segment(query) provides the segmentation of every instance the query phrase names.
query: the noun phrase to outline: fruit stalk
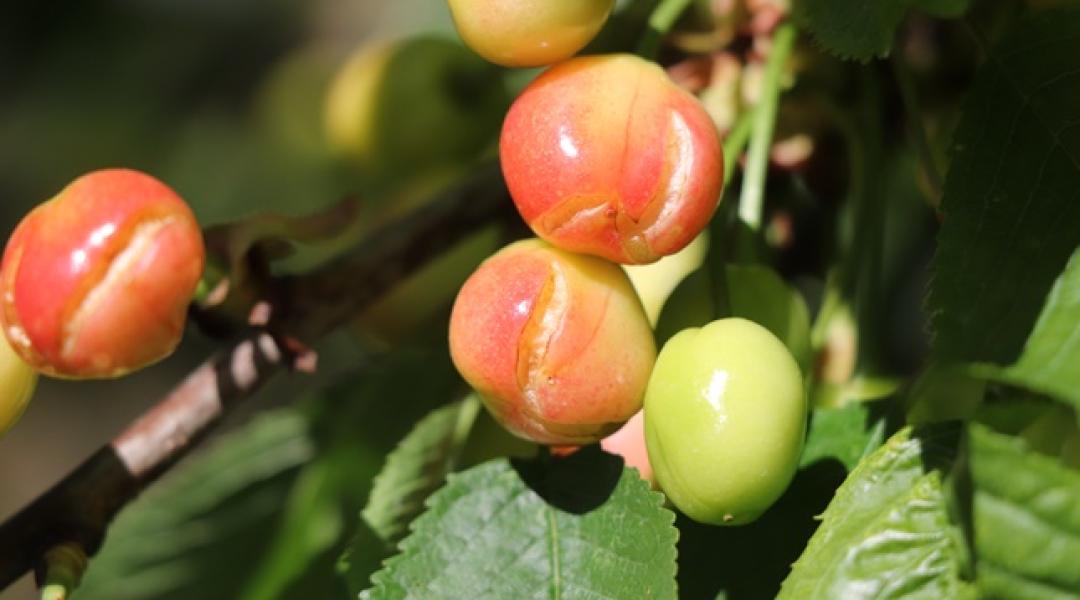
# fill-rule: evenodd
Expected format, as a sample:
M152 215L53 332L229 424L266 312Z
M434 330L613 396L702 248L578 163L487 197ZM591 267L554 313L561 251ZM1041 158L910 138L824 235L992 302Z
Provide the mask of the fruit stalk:
M656 56L659 49L661 39L674 25L677 20L690 5L693 0L661 0L660 4L655 8L648 20L648 31L642 40L637 53L642 57L651 59Z
M761 227L765 180L777 114L781 72L794 43L796 32L794 25L789 22L778 27L774 36L773 44L766 69L761 100L756 108L739 205L739 215L741 220L746 223L751 230L757 232Z

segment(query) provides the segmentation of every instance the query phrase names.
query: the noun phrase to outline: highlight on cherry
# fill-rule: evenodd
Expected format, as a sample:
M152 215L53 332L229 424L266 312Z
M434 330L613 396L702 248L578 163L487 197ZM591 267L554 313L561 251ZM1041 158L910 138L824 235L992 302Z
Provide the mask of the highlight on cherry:
M28 364L45 375L75 379L116 378L168 357L181 340L189 304L204 270L204 250L201 231L190 208L171 188L147 174L127 169L105 169L79 177L54 196L31 211L13 231L4 252L0 276L0 322L10 346Z
M657 65L634 56L618 54L576 58L549 68L527 87L513 103L504 123L500 140L500 160L509 190L521 215L538 236L564 249L594 255L625 264L651 263L685 248L708 224L719 203L723 180L723 155L716 127L697 99L673 83Z

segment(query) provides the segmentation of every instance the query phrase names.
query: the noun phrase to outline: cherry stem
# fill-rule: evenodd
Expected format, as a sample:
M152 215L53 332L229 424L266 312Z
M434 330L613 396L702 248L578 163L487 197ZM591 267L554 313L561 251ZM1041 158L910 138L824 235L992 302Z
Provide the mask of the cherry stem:
M638 47L638 54L644 58L651 60L655 59L659 51L662 37L668 33L682 14L691 4L693 0L662 0L650 15L648 22L648 28Z
M724 161L724 179L725 185L730 182L740 158L749 140L757 111L752 108L743 112L739 116L723 142Z
M710 241L706 274L710 277L711 298L713 302L713 318L728 317L731 313L730 296L727 284L726 266L728 257L728 242L731 238L734 215L729 204L733 201L722 201L710 225ZM730 183L736 167L748 141L755 112L751 109L741 113L723 141L724 169L725 190L721 192L723 197L731 196Z
M65 600L77 586L87 566L88 558L80 545L69 542L51 548L44 556L45 574L41 585L40 596L42 600Z
M755 235L761 229L766 175L777 115L781 83L782 70L791 52L796 36L796 31L793 23L785 22L776 29L764 75L761 97L755 109L751 136L739 203L739 217Z

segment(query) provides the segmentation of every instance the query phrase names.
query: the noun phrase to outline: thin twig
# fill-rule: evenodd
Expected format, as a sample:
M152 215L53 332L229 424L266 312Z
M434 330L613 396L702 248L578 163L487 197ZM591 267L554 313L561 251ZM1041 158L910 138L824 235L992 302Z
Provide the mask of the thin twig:
M292 361L291 335L308 342L336 328L390 289L394 284L483 224L489 223L512 206L496 167L482 169L476 178L436 199L426 208L378 230L348 254L311 273L274 281L281 295L269 300L274 308L269 326L249 330L241 339L197 368L161 401L44 494L0 526L0 590L34 568L40 568L44 553L62 543L75 543L91 555L100 547L109 523L120 510L199 442L235 403L251 395Z

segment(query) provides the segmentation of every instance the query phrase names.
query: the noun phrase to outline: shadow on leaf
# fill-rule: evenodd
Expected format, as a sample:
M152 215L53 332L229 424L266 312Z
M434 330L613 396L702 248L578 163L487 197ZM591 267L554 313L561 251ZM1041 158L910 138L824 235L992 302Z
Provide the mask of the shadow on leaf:
M846 474L843 464L833 458L819 461L799 471L785 494L759 519L751 524L735 527L718 527L699 524L680 514L676 524L680 531L678 583L681 597L685 600L723 598L730 600L752 600L775 597L792 564L798 557L820 522L814 518L823 512Z
M610 498L622 475L624 463L621 458L604 452L597 443L585 447L567 457L542 456L532 460L511 460L512 465L526 485L552 506L566 512L580 515L595 510Z

